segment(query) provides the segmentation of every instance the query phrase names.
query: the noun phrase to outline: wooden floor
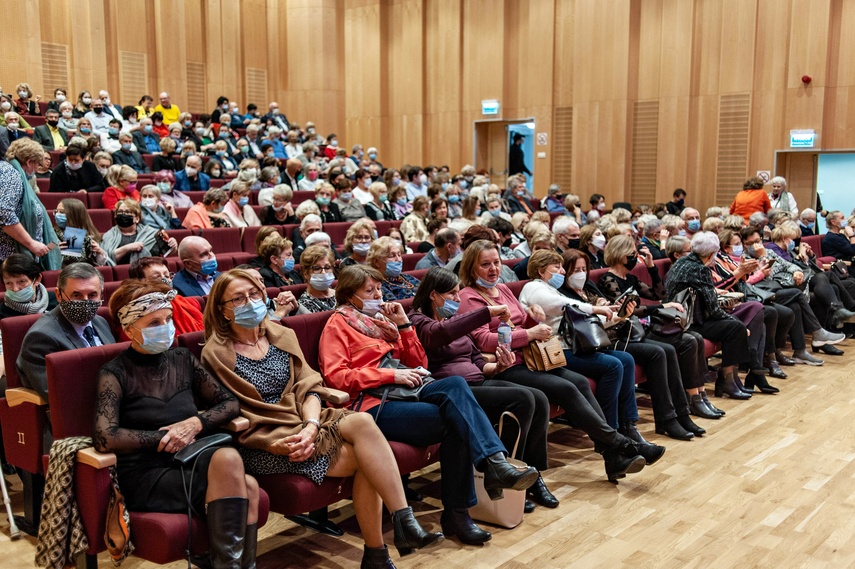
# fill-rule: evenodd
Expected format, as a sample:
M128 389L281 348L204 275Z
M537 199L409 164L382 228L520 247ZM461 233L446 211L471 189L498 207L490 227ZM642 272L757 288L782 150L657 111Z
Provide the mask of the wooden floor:
M539 508L514 530L494 529L492 541L483 547L462 546L452 539L403 559L392 553L398 567L488 568L696 568L855 568L855 346L851 339L843 357L825 357L826 366L785 368L791 379L774 381L783 391L775 396L756 395L748 402L715 399L714 403L728 412L722 421L698 421L710 434L696 441L678 442L655 435L647 396L640 396L643 433L669 449L661 461L615 486L606 482L601 459L591 451L591 442L577 431L555 425L550 436L550 469L545 474L546 482L562 503L556 511ZM299 567L356 568L361 558L362 544L349 502L330 512L346 531L345 538L333 538L308 531L274 514L259 536L259 568ZM21 569L32 567L36 542L29 537L10 543L5 515L0 512L0 568ZM421 522L439 530L438 474L433 467L411 482L429 498L414 507ZM133 557L122 566L129 569L154 567ZM13 500L20 509L20 485L15 480ZM99 567L113 566L102 554ZM391 527L387 524L387 540L391 542Z

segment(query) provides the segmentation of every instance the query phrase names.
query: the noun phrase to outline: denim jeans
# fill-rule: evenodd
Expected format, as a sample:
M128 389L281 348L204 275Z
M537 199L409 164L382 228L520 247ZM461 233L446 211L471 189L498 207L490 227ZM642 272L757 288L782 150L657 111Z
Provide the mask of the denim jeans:
M578 356L569 350L564 350L567 368L594 380L597 385L596 398L609 425L617 429L621 422L637 422L639 417L635 395L635 363L633 357L628 352L614 351L598 352Z
M367 411L376 418L377 425L388 440L419 446L427 446L441 442L440 455L442 501L445 508L468 508L474 506L477 501L474 488L473 465L479 465L487 457L498 452L507 452L463 377L452 376L431 383L423 388L419 402L387 401L378 417L379 406Z

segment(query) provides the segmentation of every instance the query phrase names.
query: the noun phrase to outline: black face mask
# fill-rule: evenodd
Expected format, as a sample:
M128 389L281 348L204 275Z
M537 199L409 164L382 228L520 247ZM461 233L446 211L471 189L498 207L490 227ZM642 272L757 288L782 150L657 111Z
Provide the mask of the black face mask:
M55 128L58 126L58 120L48 120L46 121L49 126Z
M510 237L509 237L502 243L502 247L504 247L508 248L512 245L512 241Z
M631 256L627 258L627 262L624 265L627 269L631 271L637 264L638 260L638 256Z
M134 223L134 219L132 215L126 214L117 214L116 217L116 222L119 227L126 228L132 226Z
M578 238L572 238L568 239L568 248L571 249L578 249L580 244L580 239Z

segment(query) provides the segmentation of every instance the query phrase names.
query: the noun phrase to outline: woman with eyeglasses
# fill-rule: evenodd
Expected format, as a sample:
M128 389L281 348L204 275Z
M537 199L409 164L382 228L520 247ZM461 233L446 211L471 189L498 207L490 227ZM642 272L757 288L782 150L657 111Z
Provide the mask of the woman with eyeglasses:
M263 278L265 286L275 288L296 284L300 284L302 280L299 275L294 269L295 263L293 253L293 245L291 241L283 238L277 234L272 234L263 241L259 249L260 256L264 261L264 265L258 270Z
M334 273L335 261L334 255L329 248L320 246L309 246L302 252L300 266L303 279L308 287L298 299L298 305L313 313L334 310L336 306L335 290L331 287L336 278Z
M356 221L348 230L344 242L344 248L346 256L341 263L341 268L356 264L363 264L367 262L367 257L374 239L374 229L370 222L364 221Z
M365 543L362 567L391 567L391 562L382 531L382 508L384 503L392 514L395 545L402 556L442 539L442 533L428 533L420 525L407 505L393 452L370 415L322 406L321 401L334 397L306 360L294 332L285 326L272 326L268 324L265 289L249 272L235 269L221 275L213 285L205 312L206 342L202 352L202 362L239 400L241 413L250 423L248 428L237 435L241 453L247 472L258 475L287 473L301 475L318 485L327 477L354 477L353 503Z
M372 244L366 258L366 263L374 268L384 276L382 287L384 301L401 300L414 297L420 281L411 275L403 274L403 257L401 244L390 237L385 237L375 240Z

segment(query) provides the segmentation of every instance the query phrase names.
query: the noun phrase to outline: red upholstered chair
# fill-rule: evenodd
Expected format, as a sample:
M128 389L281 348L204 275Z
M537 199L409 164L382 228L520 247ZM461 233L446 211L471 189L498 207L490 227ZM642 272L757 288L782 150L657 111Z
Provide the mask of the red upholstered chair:
M46 358L50 401L52 405L52 422L54 437L58 439L74 436L92 436L92 422L97 406L97 378L99 369L129 347L128 343L110 345L51 354ZM110 479L108 467L116 462L116 455L99 453L93 449L87 449L78 453L75 477L75 491L85 532L89 543L86 557L94 556L106 549L104 544L105 516L110 490ZM135 547L134 555L160 565L184 559L188 535L187 514L140 512L130 512L131 539ZM208 549L207 530L204 520L194 517L192 524L192 554L202 554ZM269 508L269 499L262 489L259 501L259 526L266 524Z
M233 253L232 256L234 262L234 266L237 266L248 263L257 256L254 252L245 252L243 253Z
M315 196L314 191L297 191L293 193L291 202L293 207L297 206L304 201L309 200L313 200Z
M405 273L421 281L427 273L429 269L420 269L406 270L405 268Z
M188 191L183 193L190 199L191 199L194 204L201 202L206 192L202 191Z
M220 178L222 179L211 179L210 182L210 188L220 188L224 186L228 181L229 180L224 179Z
M106 232L114 226L114 211L107 209L90 209L88 212L97 230L103 233Z
M47 187L42 187L41 182L39 185L40 192L37 196L48 212L52 212L63 199L77 199L81 201L86 205L87 201L86 195L84 194L73 192L64 192L48 193L49 184L49 179L38 178L37 182L44 180L48 183Z
M103 195L100 191L86 194L86 199L88 203L88 207L91 209L104 209L105 207L103 203Z
M50 178L37 178L36 181L38 189L40 194L44 194L49 192L50 184Z
M205 229L201 230L201 236L207 240L211 245L215 254L226 253L241 252L241 228L216 228L212 229Z
M334 245L343 245L345 240L346 234L352 223L348 222L338 222L334 223L323 223L323 231L329 235L331 239L331 243Z
M264 226L258 226L254 227L247 227L243 229L241 244L241 251L249 253L255 254L255 239L259 232ZM277 231L281 232L281 227L277 227Z
M424 257L425 253L415 253L411 254L406 254L402 255L403 267L403 271L411 271L415 270L416 264Z
M505 265L511 268L512 268L522 259L516 258L512 259L503 259L502 262Z

